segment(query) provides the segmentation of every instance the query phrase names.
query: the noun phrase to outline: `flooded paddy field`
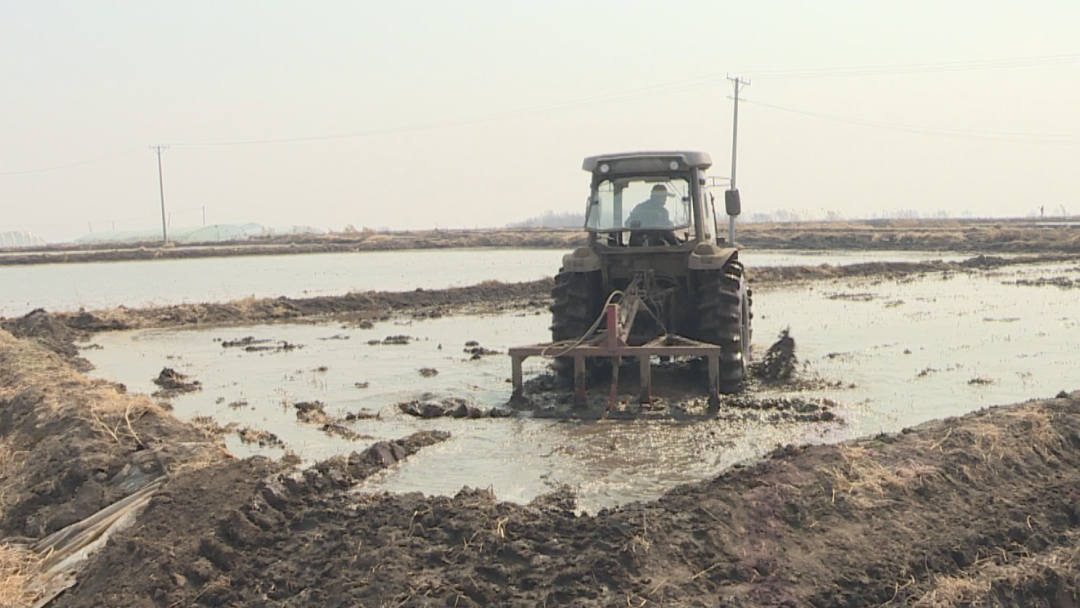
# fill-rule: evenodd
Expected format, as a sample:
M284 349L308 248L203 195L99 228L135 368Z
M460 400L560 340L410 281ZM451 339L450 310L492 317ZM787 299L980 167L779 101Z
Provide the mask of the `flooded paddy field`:
M49 587L27 586L30 599L59 593L51 606L435 606L540 605L846 606L1075 605L1080 598L1080 537L1075 489L1080 483L1080 392L1073 392L1080 335L1080 263L1069 260L1015 263L959 255L957 263L877 262L859 267L756 267L754 342L757 357L786 329L795 339L800 372L794 383L755 382L710 413L687 365L662 366L654 377L654 404L640 408L628 372L611 416L570 408L567 392L553 389L542 361L527 360L529 402L511 404L507 347L548 337L547 281L297 299L60 314L37 313L5 320L0 336L0 528L4 550ZM74 571L54 569L102 528L100 516L141 495L141 514L93 541L100 552ZM465 414L464 418L415 416L442 408ZM592 386L592 402L605 402L608 386ZM86 375L76 353L97 366ZM61 299L34 305L62 311Z
M353 291L403 291L417 289L444 289L494 280L510 283L528 281L553 276L560 266L565 249L456 249L448 250L393 251L155 260L0 266L0 317L20 316L38 307L52 311L95 310L119 306L132 308L206 302L220 302L251 297L302 297L338 295ZM740 252L750 267L831 264L848 264L871 261L962 260L971 255L913 251L777 251L762 250Z
M579 506L590 511L630 501L651 499L679 484L711 477L735 463L756 457L780 445L831 442L888 432L992 405L1054 395L1074 386L1080 350L1080 313L1072 283L1080 284L1080 265L1065 263L888 279L870 277L756 288L754 348L759 356L785 327L794 335L807 387L752 385L748 395L726 399L716 417L589 421L552 419L509 407L509 346L547 339L550 315L538 307L506 314L453 316L433 319L394 318L366 328L335 322L260 325L199 330L169 329L100 333L82 353L97 367L94 375L124 383L130 390L151 393L159 389L151 382L165 366L201 381L201 389L169 400L180 418L212 417L216 424L267 431L283 441L284 447L252 447L229 434L229 448L240 454L259 452L280 456L287 447L309 463L423 430L449 430L452 438L366 483L366 488L453 495L463 486L490 487L500 499L524 502L565 484L576 492ZM459 399L480 410L503 409L514 415L506 418L424 420L401 412L400 403ZM752 403L809 403L832 412L838 420L803 422ZM339 421L350 433L327 432L322 425L298 421L297 404L319 402L330 420ZM701 413L704 397L681 393L660 402L684 411ZM527 379L547 372L541 359L526 360ZM628 384L621 408L632 412L636 407ZM247 337L255 342L228 346Z

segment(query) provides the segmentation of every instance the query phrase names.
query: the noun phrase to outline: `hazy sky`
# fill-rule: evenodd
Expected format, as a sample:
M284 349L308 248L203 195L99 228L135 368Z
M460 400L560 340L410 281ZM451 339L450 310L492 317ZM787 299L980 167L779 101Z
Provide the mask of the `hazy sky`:
M687 148L711 152L716 176L730 173L732 101L728 73L751 79L740 113L738 181L746 214L788 209L820 215L830 209L852 217L905 209L982 216L1024 216L1044 205L1047 214L1080 213L1080 1L976 0L688 2L631 1L457 2L276 1L78 2L0 0L0 231L28 228L54 243L102 229L160 228L157 165L149 144L172 144L163 156L166 202L174 228L216 222L257 222L272 226L407 228L499 226L544 212L583 210L588 178L579 165L584 155L623 150Z

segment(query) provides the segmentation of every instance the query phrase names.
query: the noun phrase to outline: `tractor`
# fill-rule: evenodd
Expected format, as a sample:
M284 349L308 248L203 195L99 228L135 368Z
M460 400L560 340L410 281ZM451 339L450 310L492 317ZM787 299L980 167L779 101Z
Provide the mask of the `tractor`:
M583 169L592 175L586 213L587 244L564 256L552 290L552 343L510 350L520 358L539 354L554 357L553 368L561 377L574 378L583 396L585 375L596 376L601 369L610 369L616 377L622 357L637 357L641 363L643 402L648 396L648 367L651 357L670 358L684 356L707 358L710 364L709 391L714 402L718 393L737 393L745 387L751 335L751 296L730 230L727 242L718 235L714 198L705 171L712 166L710 156L702 151L612 153L584 158ZM724 195L725 212L732 218L740 213L739 191L729 188ZM515 392L520 393L520 361L515 359Z

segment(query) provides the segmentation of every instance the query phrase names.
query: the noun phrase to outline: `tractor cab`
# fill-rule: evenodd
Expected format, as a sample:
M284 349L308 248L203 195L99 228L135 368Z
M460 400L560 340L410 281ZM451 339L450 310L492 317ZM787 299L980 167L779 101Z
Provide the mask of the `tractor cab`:
M591 188L587 206L585 228L590 234L590 243L615 247L636 246L693 248L698 242L713 242L715 228L712 205L705 202L705 170L711 166L711 158L704 152L637 152L589 157L584 160L583 169L592 173Z

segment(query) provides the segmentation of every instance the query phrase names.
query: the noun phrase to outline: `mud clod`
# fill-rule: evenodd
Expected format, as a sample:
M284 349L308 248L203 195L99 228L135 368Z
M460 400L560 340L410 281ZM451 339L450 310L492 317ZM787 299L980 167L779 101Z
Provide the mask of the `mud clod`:
M741 410L762 412L777 420L783 420L801 422L831 422L840 420L832 410L838 404L830 399L808 399L796 397L756 398L744 395L729 398L725 403L728 407Z
M400 403L396 406L402 413L412 416L425 419L442 418L482 418L487 417L498 418L511 416L511 412L497 408L486 410L480 408L461 398L452 397L440 400L429 399L425 400L414 400Z
M335 436L351 441L362 439L364 436L337 422L328 422L323 424L320 430L328 435Z
M256 444L261 447L271 447L284 448L284 442L273 433L264 430L248 427L237 430L237 434L242 442L246 444Z
M469 341L465 343L464 353L471 355L470 360L478 360L485 356L502 354L500 352L482 347L477 341Z
M329 435L352 441L367 438L363 436L342 423L370 417L377 418L377 415L357 414L350 413L343 418L335 418L325 413L325 404L318 400L312 401L298 402L293 405L298 420L305 423L319 425L321 431Z
M387 337L381 341L376 340L368 343L370 344L389 345L407 345L417 339L407 335L393 335Z
M794 378L798 363L795 340L790 334L790 329L782 330L777 341L771 345L760 362L756 363L752 366L752 371L755 377L768 382L785 382L790 381Z
M226 340L221 342L222 348L243 348L265 344L269 344L273 341L269 339L258 339L253 336L248 336L233 340Z
M418 369L418 373L423 377L428 378L436 376L439 373L437 369L428 367Z
M339 340L348 340L351 338L349 335L341 334L337 334L327 337L323 337L317 338L322 341Z
M298 402L293 405L296 412L297 419L302 422L316 424L325 424L330 420L324 410L325 404L320 401L307 401L303 402Z
M303 348L303 345L291 343L285 341L281 341L273 344L263 344L246 346L242 349L246 352L288 352L302 348Z
M540 495L530 501L529 506L540 509L549 510L560 512L567 514L573 514L577 509L577 499L573 489L566 485L561 485L554 491Z
M182 394L202 390L201 382L197 380L188 380L189 376L181 373L169 367L164 367L157 377L152 382L161 388L153 393L154 397L166 399Z

